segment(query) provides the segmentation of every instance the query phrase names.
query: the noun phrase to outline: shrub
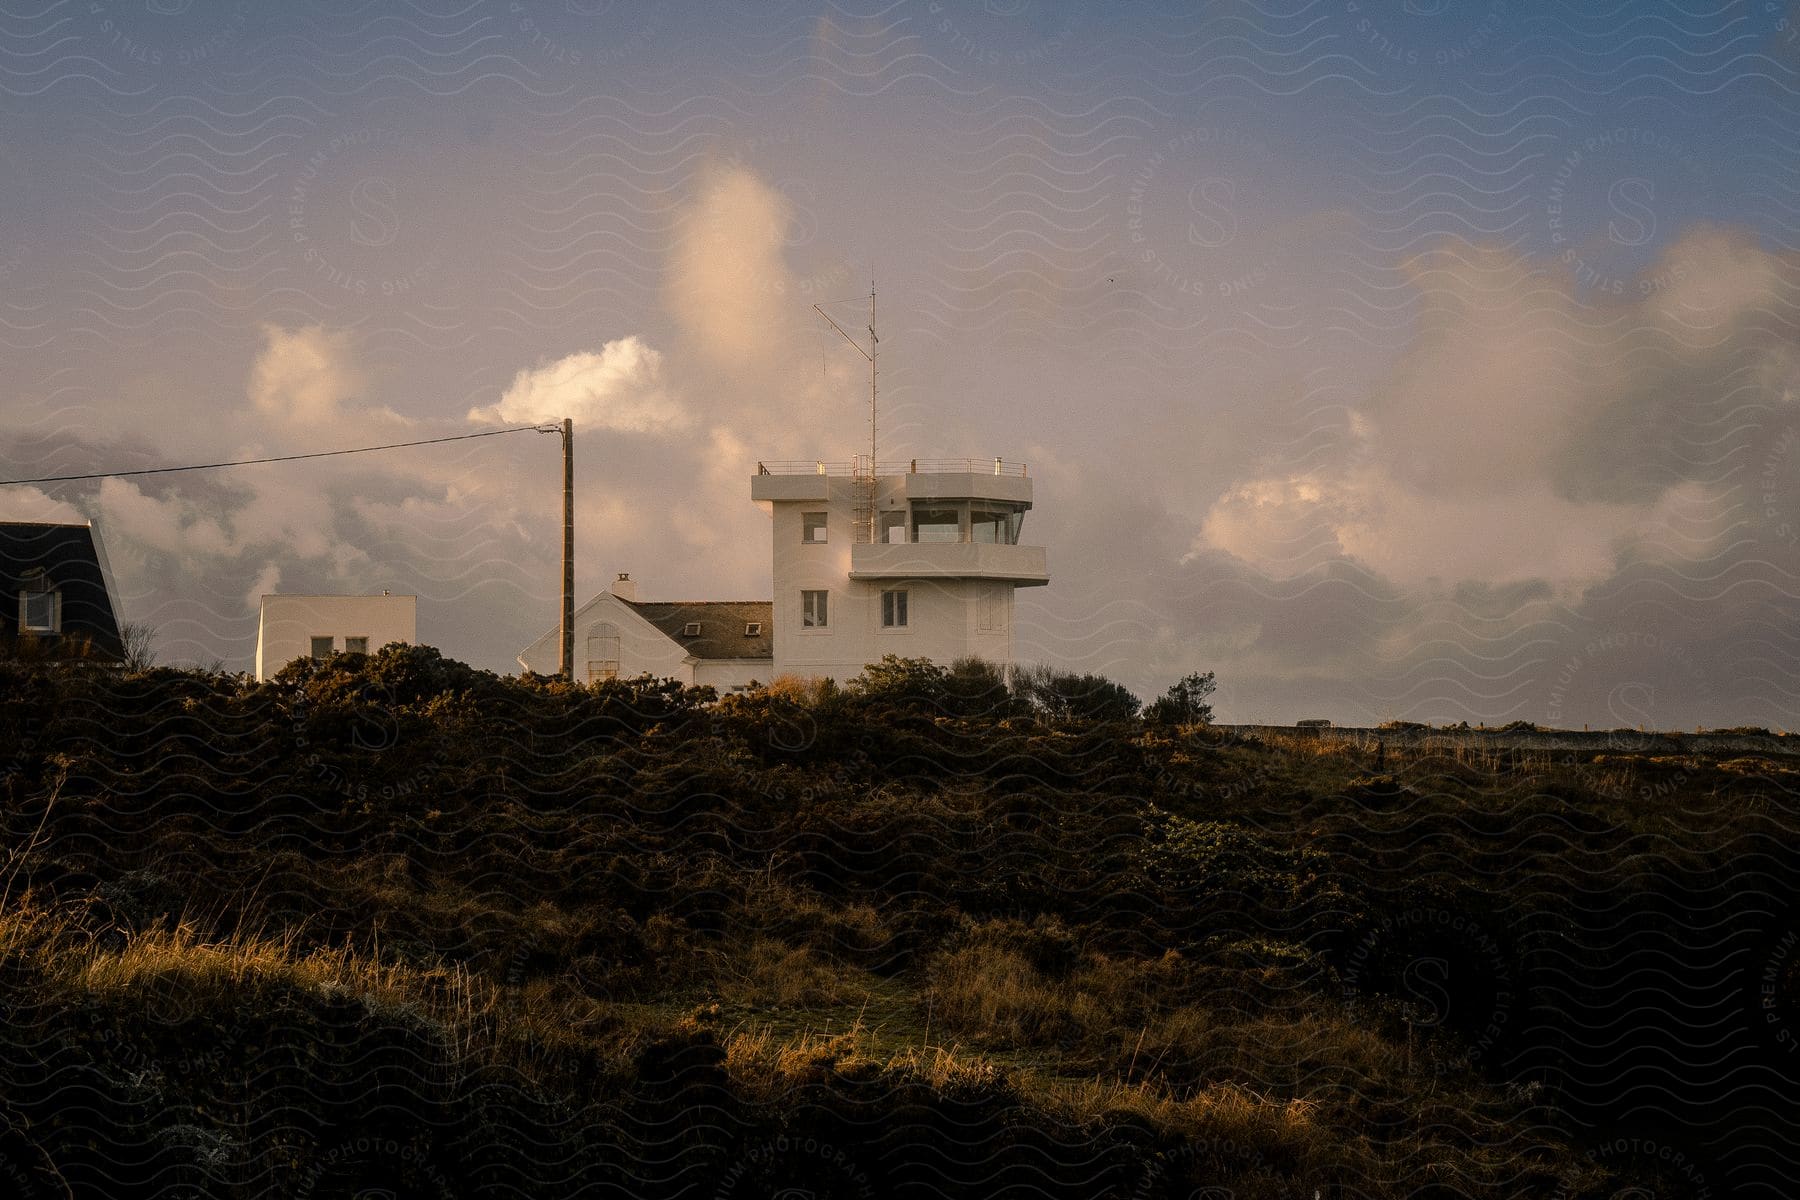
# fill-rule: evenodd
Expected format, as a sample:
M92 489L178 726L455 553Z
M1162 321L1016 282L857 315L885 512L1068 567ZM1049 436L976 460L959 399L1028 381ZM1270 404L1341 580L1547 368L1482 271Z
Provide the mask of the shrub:
M1217 690L1214 672L1203 673L1191 673L1181 678L1145 710L1144 719L1151 724L1171 725L1211 724L1212 708L1206 701Z
M912 707L942 706L947 693L948 670L925 657L908 658L889 653L878 662L866 665L862 673L846 686L850 694L860 699Z
M1045 720L1060 724L1079 722L1128 720L1137 714L1141 703L1128 689L1104 676L1060 671L1042 664L1015 670L1012 687L1016 697Z

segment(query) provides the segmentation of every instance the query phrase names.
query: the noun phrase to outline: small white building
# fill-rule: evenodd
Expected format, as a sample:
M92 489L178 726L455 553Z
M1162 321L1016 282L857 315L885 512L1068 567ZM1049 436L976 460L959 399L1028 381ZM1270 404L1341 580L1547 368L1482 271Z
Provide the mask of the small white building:
M576 680L584 682L649 675L692 685L712 685L721 695L772 679L773 644L770 601L693 601L651 602L638 600L635 582L623 572L607 591L595 597L574 613L574 661ZM552 676L560 671L560 627L549 630L517 657L522 669Z
M326 658L335 653L371 653L392 642L416 643L416 595L395 595L385 592L375 595L318 595L274 594L261 596L255 675L260 682L272 676L292 660L305 657Z
M943 665L971 655L1009 667L1014 659L1014 591L1048 583L1046 550L1022 542L1023 515L1032 507L1032 482L1021 464L992 460L919 461L871 470L861 458L849 464L763 463L752 480L752 499L768 504L772 515L774 672L847 681L886 654L928 658Z

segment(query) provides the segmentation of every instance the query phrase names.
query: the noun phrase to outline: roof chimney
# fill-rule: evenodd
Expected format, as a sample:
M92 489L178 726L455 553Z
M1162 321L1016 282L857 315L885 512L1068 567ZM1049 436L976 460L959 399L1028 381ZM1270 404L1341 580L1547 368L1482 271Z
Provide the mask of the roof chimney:
M635 582L631 580L628 573L620 572L610 589L612 595L627 602L635 602L637 597Z

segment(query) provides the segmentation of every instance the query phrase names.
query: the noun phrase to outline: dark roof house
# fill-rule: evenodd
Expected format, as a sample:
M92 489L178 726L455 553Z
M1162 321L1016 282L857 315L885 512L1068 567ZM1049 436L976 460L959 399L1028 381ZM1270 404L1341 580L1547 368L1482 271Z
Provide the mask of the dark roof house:
M8 612L0 622L0 655L120 662L123 650L104 551L92 524L0 521L0 589Z

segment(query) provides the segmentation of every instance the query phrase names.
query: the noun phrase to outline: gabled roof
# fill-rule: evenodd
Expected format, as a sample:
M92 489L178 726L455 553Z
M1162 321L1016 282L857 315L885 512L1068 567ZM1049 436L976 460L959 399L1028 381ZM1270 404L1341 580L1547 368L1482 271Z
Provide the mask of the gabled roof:
M61 594L61 639L70 646L79 639L88 639L98 657L114 662L124 655L100 545L89 524L0 521L0 644L10 645L19 637L18 596L24 581L46 575Z
M650 602L622 601L694 657L702 659L773 658L772 601L714 601ZM686 636L685 627L696 622L699 626L699 636ZM761 627L756 635L746 635L745 629L753 623Z

